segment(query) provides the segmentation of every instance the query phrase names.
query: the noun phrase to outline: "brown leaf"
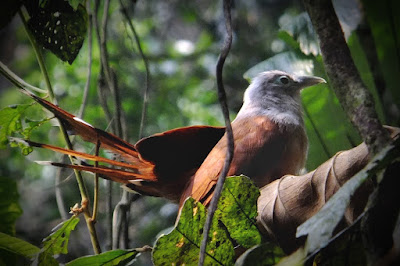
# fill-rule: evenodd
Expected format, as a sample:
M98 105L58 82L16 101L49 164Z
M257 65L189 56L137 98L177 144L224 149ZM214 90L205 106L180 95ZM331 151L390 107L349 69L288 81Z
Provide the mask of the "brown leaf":
M297 227L319 211L322 207L343 184L359 171L366 166L370 158L369 157L367 146L363 143L352 149L339 152L330 159L313 171L301 176L286 175L275 181L261 188L261 195L258 200L258 212L257 223L266 236L276 241L282 248L286 252L291 252L303 244L305 239L295 237ZM367 182L361 186L353 197L350 205L347 210L341 227L352 223L355 218L362 212L364 208L372 188L371 182ZM393 138L399 134L400 128L385 127L391 132Z

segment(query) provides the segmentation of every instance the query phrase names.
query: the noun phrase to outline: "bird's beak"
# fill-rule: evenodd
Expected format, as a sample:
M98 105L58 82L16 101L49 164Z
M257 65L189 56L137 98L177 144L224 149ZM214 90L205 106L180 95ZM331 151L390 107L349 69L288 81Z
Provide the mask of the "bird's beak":
M326 80L322 78L313 76L298 76L295 81L298 85L298 89L300 90L304 88L308 87L321 83L326 83Z

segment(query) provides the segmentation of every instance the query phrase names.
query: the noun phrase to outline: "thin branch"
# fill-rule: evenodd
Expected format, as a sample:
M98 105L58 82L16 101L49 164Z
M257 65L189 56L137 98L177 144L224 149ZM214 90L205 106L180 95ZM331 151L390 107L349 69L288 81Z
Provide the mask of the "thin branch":
M91 80L92 66L92 13L90 5L91 1L87 1L87 10L89 18L88 23L88 62L87 77L85 85L83 94L82 101L77 117L83 118L85 109L87 105L88 96L90 87ZM62 218L67 220L67 213L64 205L64 200L63 200L61 187L59 186L61 178L61 174L62 174L64 170L62 167L57 170L56 179L55 194L58 208ZM98 177L95 173L95 192L93 209L92 220L95 221L97 210L97 205L96 207L97 202L98 186ZM64 161L67 156L63 154L62 161ZM74 144L77 138L74 138L72 142Z
M0 61L0 72L2 75L16 86L28 90L34 91L45 94L47 93L47 90L44 90L27 83L28 82L26 82L13 72L4 64Z
M107 46L106 48L107 38L107 29L109 5L110 1L108 0L104 2L102 22L101 25L101 33L98 26L97 14L99 5L99 1L95 1L95 9L94 22L96 33L99 43L100 49L101 67L102 71L99 80L100 85L99 96L101 103L106 114L110 121L115 121L114 126L112 131L117 135L127 140L127 135L125 129L123 132L122 121L124 118L122 115L121 99L120 98L119 91L115 74L109 64ZM114 237L119 236L119 232L116 230L112 215L112 201L111 197L112 188L112 184L109 180L106 184L107 188L107 213L108 229L110 245L112 248L114 245ZM115 115L113 117L110 112L105 98L104 97L104 89L105 88L103 81L105 81L105 85L109 88L113 95L115 111Z
M216 66L216 72L218 95L225 121L228 147L223 169L222 170L215 188L214 194L208 209L208 213L203 230L203 237L200 248L199 266L204 265L204 262L208 237L212 222L213 217L220 197L224 182L228 173L234 153L234 141L231 123L229 117L229 113L223 81L222 77L222 73L225 60L229 53L232 41L231 10L231 0L223 0L223 6L225 23L227 34L225 38L223 47Z
M102 31L100 37L100 52L101 62L105 76L105 79L108 87L114 95L115 115L115 132L114 132L117 136L121 136L122 132L121 119L121 110L119 92L115 80L115 76L109 64L108 53L106 45L107 41L107 34L108 16L109 6L110 0L104 0L103 14L101 26Z
M82 102L78 115L79 118L83 118L85 109L87 104L88 96L91 82L92 68L92 27L93 29L92 13L91 4L90 6L91 1L89 0L87 3L86 7L88 14L88 57L87 76L84 91L82 98Z
M100 68L100 73L98 79L98 90L97 90L100 103L105 114L106 118L109 123L113 120L112 115L109 109L107 104L104 89L105 91L105 80L104 75L103 66L104 65L100 64L101 70ZM100 48L101 45L101 40L99 27L98 22L98 15L97 17L100 2L99 0L95 0L94 11L92 15L92 20L96 35L97 41Z
M91 217L92 222L96 222L98 209L98 204L99 186L99 177L98 173L95 173L94 180L94 189L93 208L93 212L92 219ZM99 154L100 145L101 145L100 141L97 139L95 150L95 155L98 156ZM99 165L98 161L95 161L93 166L97 168Z
M63 168L58 168L57 171L55 179L55 194L57 206L62 219L64 220L68 219L68 213L65 207L65 204L63 199L62 192L60 185L61 181L61 176L65 169ZM62 156L62 160L64 161L64 158L68 157L66 156Z
M150 88L150 73L149 69L148 60L142 49L140 39L131 20L130 20L126 7L123 5L122 0L120 0L121 10L121 11L125 18L132 32L140 55L143 61L145 68L146 74L146 78L145 89L143 97L143 103L142 108L141 119L139 131L139 138L140 140L143 136L143 131L147 110L148 95Z
M124 241L123 242L124 248L126 248L128 244L128 226L129 208L132 201L128 199L131 198L127 191L124 190L121 199L117 205L114 210L113 217L113 228L114 234L112 242L112 246L114 250L119 247L120 240L122 228L124 233L123 237ZM140 126L139 131L139 139L142 138L146 114L148 98L148 94L150 83L150 73L148 65L148 61L142 49L139 37L135 29L131 20L130 20L128 12L122 1L120 0L120 9L132 32L138 49L144 63L146 71L146 80L142 109Z
M86 222L90 236L94 252L97 254L101 253L101 250L96 231L94 224L91 220L90 207L87 189L81 174L78 170L74 170L81 196L81 204L83 209ZM49 95L51 100L56 104L56 99L53 91L49 77L44 61L44 59L39 46L38 46L34 37L30 31L27 25L26 19L21 10L19 10L19 15L22 21L37 58L38 63L46 83L47 91ZM60 129L64 139L65 139L68 149L73 149L73 147L65 127L63 123L60 120ZM72 157L70 156L71 163L73 163Z
M112 240L112 249L116 249L119 248L120 239L121 235L121 229L125 219L124 215L126 214L126 211L129 206L128 194L124 193L123 192L121 199L115 207L114 209L113 216L113 223L112 221L113 227L113 232L114 232Z
M112 227L112 184L110 180L104 180L106 188L106 223L107 241L106 248L107 250L111 249L112 245L113 230ZM101 67L100 72L98 79L98 96L103 110L105 114L107 120L110 124L113 120L112 114L109 109L105 98L104 91L106 87L105 85L104 68L103 64L101 62L100 67ZM102 40L98 20L98 14L99 10L100 0L95 0L94 7L93 17L92 18L98 44L100 48L100 56L102 55L101 44ZM112 133L115 131L111 129Z

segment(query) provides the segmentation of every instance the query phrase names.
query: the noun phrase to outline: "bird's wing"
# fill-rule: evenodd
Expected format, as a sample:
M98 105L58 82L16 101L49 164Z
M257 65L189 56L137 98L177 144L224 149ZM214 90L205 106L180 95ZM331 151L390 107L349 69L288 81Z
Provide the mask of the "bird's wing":
M188 172L192 173L186 178L188 179L197 170L209 153L224 134L226 128L222 127L200 126L191 126L170 130L165 132L152 135L139 141L135 146L140 155L141 159L151 162L155 165L154 171L160 179L174 178Z

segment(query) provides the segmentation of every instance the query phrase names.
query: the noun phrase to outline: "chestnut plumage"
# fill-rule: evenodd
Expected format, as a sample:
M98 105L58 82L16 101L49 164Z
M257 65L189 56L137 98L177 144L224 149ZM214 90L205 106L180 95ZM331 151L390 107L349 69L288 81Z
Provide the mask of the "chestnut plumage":
M99 174L101 177L121 183L131 190L147 195L160 196L181 204L190 196L205 204L209 203L226 155L227 143L224 127L196 126L177 128L142 139L133 145L114 135L98 129L47 101L27 91L22 91L52 113L71 131L88 141L119 155L123 162L112 160L93 155L30 141L25 142L31 146L44 148L71 155L81 159L102 162L114 167L102 165L96 167L88 164L74 165L50 162L54 166L72 168ZM232 125L235 144L234 156L228 175L238 175L243 174L249 176L257 186L261 187L286 174L297 174L304 166L307 154L308 142L303 121L300 94L300 89L326 81L320 78L309 76L297 76L276 70L261 73L254 79L244 94L244 103Z

